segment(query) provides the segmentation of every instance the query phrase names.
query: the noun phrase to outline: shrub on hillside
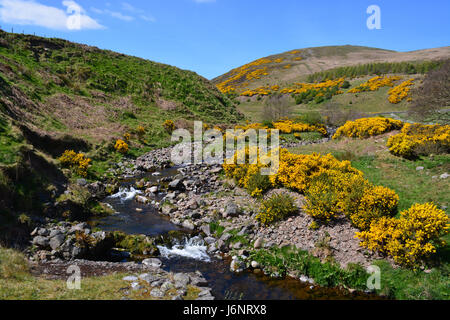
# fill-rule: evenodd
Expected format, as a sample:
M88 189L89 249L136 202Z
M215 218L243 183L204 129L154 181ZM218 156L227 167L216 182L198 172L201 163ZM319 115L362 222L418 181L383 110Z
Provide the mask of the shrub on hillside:
M373 186L366 189L361 199L360 198L358 209L351 213L350 218L354 226L361 230L367 230L370 226L372 222L384 217L391 217L396 215L398 206L399 198L396 192L388 188L381 186Z
M338 128L337 132L333 137L334 140L342 136L357 138L366 138L372 136L378 135L395 130L399 129L404 125L401 121L388 118L366 118L358 119L354 121L349 121L344 125Z
M75 151L71 150L66 150L63 154L59 159L60 163L65 167L69 167L73 170L79 175L85 177L87 176L87 172L89 167L92 160L86 157L84 154L80 153L77 154Z
M397 263L408 266L414 266L436 252L436 247L442 244L441 237L448 233L449 225L448 223L449 219L445 212L439 209L433 203L415 204L409 209L402 212L400 219L385 217L373 222L370 226L369 230L355 234L361 241L361 246L393 257Z
M164 129L170 134L176 129L176 127L173 121L171 120L166 120L163 124Z
M450 125L433 125L411 124L406 124L400 133L389 138L387 145L391 153L407 158L414 158L423 155L446 153L450 153Z
M351 172L344 172L332 170L326 170L319 175L313 178L308 188L305 193L306 202L304 208L307 213L315 219L327 222L342 215L350 216L358 210L358 205L363 197L365 192L370 186L369 182L360 174L356 174Z
M262 202L262 204L256 219L265 225L269 225L274 222L282 220L288 216L297 213L298 209L295 205L294 199L289 195L282 193L272 195L269 199Z
M128 144L124 141L120 139L118 140L117 140L114 147L116 151L120 152L118 153L126 154L128 152L129 148Z

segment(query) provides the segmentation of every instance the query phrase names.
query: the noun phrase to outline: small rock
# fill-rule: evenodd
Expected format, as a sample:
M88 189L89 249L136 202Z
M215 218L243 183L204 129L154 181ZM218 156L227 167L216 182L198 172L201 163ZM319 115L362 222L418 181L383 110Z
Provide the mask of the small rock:
M124 281L134 282L138 280L139 279L135 276L127 276L122 279Z
M163 265L162 264L161 260L160 260L156 258L150 258L142 261L142 264L146 265L144 266L159 268Z
M445 174L440 175L440 179L448 179L446 178L450 177L450 175L447 173L443 173Z
M254 244L254 248L257 249L262 248L263 243L263 239L262 238L258 238L255 242Z
M143 196L137 195L135 199L138 203L147 204L149 201L149 199Z
M64 242L65 240L65 236L62 234L57 234L57 235L51 238L49 242L50 247L54 250L58 249Z
M80 186L85 186L87 183L86 179L82 178L81 179L77 179L76 183Z
M416 171L423 171L424 169L424 167L420 166L416 168Z
M252 261L251 264L252 268L256 269L260 267L260 264L256 261Z
M225 206L224 215L226 217L235 217L239 215L239 209L237 205L233 202L229 201Z
M184 222L183 220L182 227L190 230L194 230L195 228L194 224L188 220L185 220Z
M210 225L208 224L204 224L206 225L202 225L200 229L200 230L208 236L212 236L211 235Z
M173 277L175 284L175 286L177 289L184 288L189 284L190 280L189 276L187 274L181 273L176 273Z
M152 290L151 289L150 295L154 297L160 298L164 297L164 291L163 293L160 289L156 289L156 288Z
M184 185L180 179L176 179L172 181L169 184L169 189L174 190L182 190L184 189Z
M33 239L33 244L36 245L40 247L47 248L49 245L49 239L45 237L41 236L38 236Z

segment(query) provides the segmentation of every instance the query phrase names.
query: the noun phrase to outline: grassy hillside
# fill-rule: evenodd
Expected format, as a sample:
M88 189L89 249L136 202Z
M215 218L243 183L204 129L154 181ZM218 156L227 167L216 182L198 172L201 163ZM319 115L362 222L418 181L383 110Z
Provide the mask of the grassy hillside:
M156 147L168 143L170 137L163 132L162 124L166 119L189 121L195 119L213 123L236 122L241 117L230 100L225 97L207 80L192 72L178 69L174 67L58 39L51 39L0 32L0 86L1 90L0 107L3 127L12 119L21 124L25 124L41 135L47 133L52 136L70 135L75 136L93 144L119 137L141 125L145 128L147 133L143 139L149 147Z

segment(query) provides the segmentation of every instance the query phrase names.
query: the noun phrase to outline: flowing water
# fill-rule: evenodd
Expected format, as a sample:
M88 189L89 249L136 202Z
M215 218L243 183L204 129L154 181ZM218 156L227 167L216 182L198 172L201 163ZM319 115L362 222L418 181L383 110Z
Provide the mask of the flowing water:
M255 300L276 299L280 300L301 299L377 299L377 297L370 295L351 293L345 290L312 286L293 278L277 279L271 278L262 274L256 274L248 271L238 274L234 273L229 270L230 261L210 257L207 252L207 248L202 239L197 236L173 243L168 247L159 246L164 269L171 272L191 272L200 271L207 280L216 299L232 299ZM132 187L136 179L131 179L123 182L120 191L116 194L104 200L111 205L117 213L95 221L96 225L105 231L122 231L129 234L144 234L150 236L163 235L172 230L180 230L180 228L169 221L167 217L160 215L153 205L141 205L132 199L141 192ZM151 181L155 181L160 178L173 176L177 173L176 169L163 170L159 176L150 175L146 177Z

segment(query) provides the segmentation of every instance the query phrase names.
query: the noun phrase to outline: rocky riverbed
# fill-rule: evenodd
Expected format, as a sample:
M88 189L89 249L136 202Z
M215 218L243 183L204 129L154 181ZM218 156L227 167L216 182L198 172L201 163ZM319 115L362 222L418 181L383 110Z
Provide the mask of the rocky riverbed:
M135 160L125 160L110 170L121 180L127 182L120 187L101 182L90 184L80 180L79 184L83 185L97 198L116 192L112 197L125 201L131 201L135 212L147 215L149 208L186 232L195 235L205 248L204 254L219 260L225 259L229 264L229 268L232 272L265 271L265 267L250 259L250 252L274 247L293 246L307 251L324 260L332 258L343 267L350 263L358 263L366 267L370 265L372 260L378 258L360 247L357 239L354 238L355 229L344 219L310 230L312 219L302 210L303 196L285 189L272 190L264 197L268 197L275 192L289 193L295 198L299 211L287 219L269 227L262 226L255 218L259 207L259 202L248 195L246 191L237 187L233 181L225 178L221 165L199 164L191 164L175 168L171 167L170 159L172 148L167 148L153 151ZM86 270L87 276L121 271L130 272L130 287L148 290L156 298L173 287L177 288L176 279L181 279L189 285L201 285L199 298L212 299L212 294L207 294L208 288L206 283L194 279L203 277L198 271L193 273L179 273L174 279L174 274L162 270L158 262L151 267L156 267L160 286L155 286L156 282L150 282L143 286L141 280L147 272L146 265L161 253L154 238L144 235L132 240L147 243L146 249L137 255L125 250L117 250L117 235L92 227L86 223L48 222L32 232L32 243L28 252L31 260L37 265L36 270L45 276L56 270L62 270L70 263L74 262ZM314 281L303 275L291 275L303 282L314 283ZM183 298L183 286L176 292L174 299ZM109 261L137 260L136 256L140 258L139 262L104 262ZM165 243L165 247L169 252L172 245Z

